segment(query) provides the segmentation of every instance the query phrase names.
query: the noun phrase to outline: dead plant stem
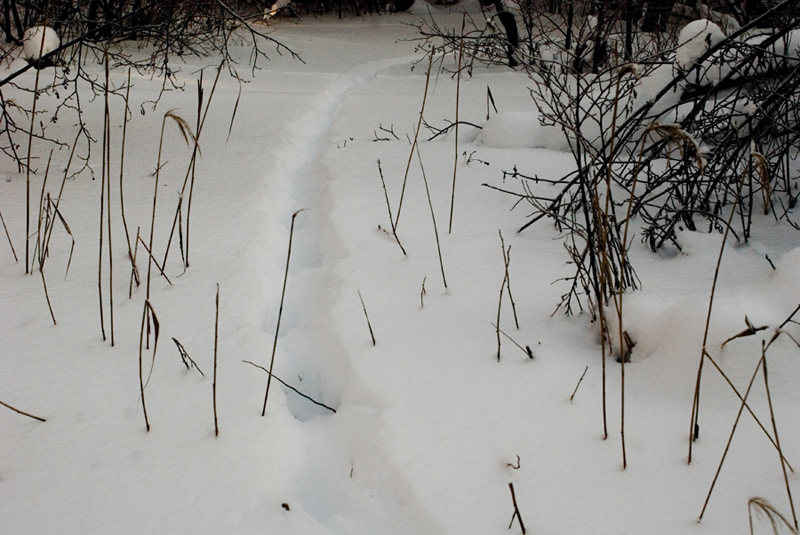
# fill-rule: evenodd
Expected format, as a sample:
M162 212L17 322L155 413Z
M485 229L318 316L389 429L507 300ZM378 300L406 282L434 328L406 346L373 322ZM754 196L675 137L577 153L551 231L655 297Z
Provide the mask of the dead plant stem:
M268 374L268 378L262 413L262 417L265 416L269 392L273 375L272 373L274 364L284 303L288 278L292 247L292 243L296 217L303 209L297 211L292 215L287 253L286 265L280 302L274 341Z
M422 126L423 119L429 86L433 60L433 55L431 52L429 59L429 64L427 69L425 87L417 126L414 132L414 136L405 172L395 221L392 227L395 231L398 224L402 207L409 173L415 150L418 152L418 140L419 132Z
M455 115L454 138L454 154L453 175L449 223L448 228L448 233L452 233L455 192L456 185L459 150L458 144L459 124L460 85L463 55L464 37L464 33L466 21L466 12L462 16L461 35L459 41L458 67L456 75L456 100Z

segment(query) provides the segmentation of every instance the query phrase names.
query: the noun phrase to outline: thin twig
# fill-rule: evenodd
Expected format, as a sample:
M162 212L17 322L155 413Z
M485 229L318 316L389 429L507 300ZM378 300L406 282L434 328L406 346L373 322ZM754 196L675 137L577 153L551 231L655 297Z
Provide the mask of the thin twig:
M722 457L706 498L702 509L698 519L698 522L702 520L704 514L717 481L729 450L739 421L744 409L748 397L753 384L764 359L763 355L759 360L749 383L735 420L727 443Z
M190 356L185 348L177 339L173 337L172 339L174 343L175 343L185 367L189 370L193 367L204 377L204 374L197 364Z
M510 529L513 524L515 517L518 521L523 534L525 535L526 531L517 503L514 490L513 483L509 483L509 487L511 492L513 507L514 505L514 512L508 529Z
M713 365L726 381L733 391L736 394L740 401L744 401L742 396L727 375L710 355L711 354L706 354L706 359ZM767 437L778 452L779 450L775 440L761 422L757 415L754 413L749 404L745 404L745 407L754 419L757 424ZM787 459L784 456L783 461L789 470L794 472L793 468Z
M20 414L28 417L42 422L46 422L45 419L28 413L20 410L0 400L0 404Z
M781 448L775 416L771 397L771 393L768 381L768 373L765 341L762 340L762 359L764 380L773 431L775 442L781 461L781 466L793 520L795 532L798 532L798 521L785 464L783 462L784 457Z
M419 149L417 145L416 151L421 170L422 175L426 191L429 206L432 218L433 225L439 260L443 281L444 288L447 289L447 284L443 262L437 226L432 202L429 189L428 183L425 172Z
M9 232L1 212L0 210L0 222L1 222L5 232L9 244L13 255L15 259L15 262L18 262L18 258L15 251Z
M392 215L391 207L387 189L382 171L380 159L378 159L377 163L380 177L382 184L385 196L386 203L391 227L393 236L404 255L406 255L406 251L400 242L398 235L397 237L395 222Z
M414 137L409 156L403 180L396 218L392 228L396 230L399 221L409 172L415 149L418 154L418 140L419 132L422 126L424 111L426 103L432 67L433 58L433 54L431 54L427 71L426 76L425 88L417 126L415 130Z
M154 264L161 274L170 285L173 285L169 278L153 256L150 250L144 242L144 240L137 234L137 239L139 244L140 242L143 248L144 248L152 262ZM137 247L138 249L138 243Z
M451 195L450 216L449 220L448 233L452 233L452 229L454 209L455 190L456 186L457 172L459 152L458 145L459 123L459 114L461 75L463 54L464 38L463 39L466 21L466 12L462 16L461 37L459 41L458 70L456 74L457 78L456 85L456 99L455 120L454 153L453 178Z
M570 398L571 403L572 402L585 375L586 375L589 366L587 365L578 382Z
M508 339L532 360L535 358L529 346L523 347L518 343L510 336L502 330L498 328L498 326L493 323L490 323L497 331Z
M372 327L370 322L365 304L360 290L358 290L358 294L360 299L365 316L368 326L370 334L372 341L372 345L375 346L376 342Z
M262 417L265 416L268 398L271 382L273 376L272 372L274 364L281 321L287 284L291 254L295 221L298 214L305 210L302 209L295 212L292 216L289 237L286 265L282 291L275 334L274 341L268 374L269 374L267 384L262 413Z
M242 362L249 364L255 367L264 371L268 374L270 378L274 378L279 382L302 397L308 400L317 405L329 410L334 413L336 413L335 409L315 400L309 396L303 393L294 387L290 385L280 378L272 373L267 369L250 361L244 360Z
M216 396L217 374L218 337L219 315L219 284L217 283L216 301L215 326L214 357L213 381L212 386L215 432L215 436L219 436L219 429L218 422Z
M504 260L506 282L505 286L512 308L516 328L519 329L519 323L514 300L510 287L510 277L509 270L511 245L506 250L502 233L499 229L499 233Z

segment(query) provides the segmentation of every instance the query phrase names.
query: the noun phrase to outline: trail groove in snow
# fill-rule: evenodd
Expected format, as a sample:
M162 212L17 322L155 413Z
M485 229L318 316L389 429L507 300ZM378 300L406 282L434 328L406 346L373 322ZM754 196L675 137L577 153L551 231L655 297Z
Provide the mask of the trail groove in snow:
M435 532L421 506L415 503L399 471L390 465L382 437L381 397L355 380L348 353L341 342L331 316L338 293L339 282L333 273L333 266L342 255L337 236L329 216L328 183L333 180L320 158L330 140L329 132L336 120L341 102L351 88L372 80L383 71L397 65L410 63L414 56L408 56L364 63L339 76L324 89L308 110L286 128L288 136L275 150L274 173L268 180L278 180L286 197L281 218L287 226L293 212L302 209L295 226L287 294L275 368L277 376L290 378L303 392L337 409L335 415L284 389L288 409L301 423L307 447L305 467L297 483L297 499L301 508L332 533L367 535L406 525L409 533L422 534ZM271 314L263 327L268 334L274 333L276 316Z

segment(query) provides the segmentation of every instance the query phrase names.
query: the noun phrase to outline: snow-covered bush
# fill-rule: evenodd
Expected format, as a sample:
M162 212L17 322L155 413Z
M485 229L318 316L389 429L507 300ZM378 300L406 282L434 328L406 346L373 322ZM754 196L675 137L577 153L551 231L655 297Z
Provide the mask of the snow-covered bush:
M688 24L680 31L678 39L678 46L675 52L675 62L677 66L684 70L688 70L695 64L696 60L705 54L712 47L720 43L725 39L725 35L722 31L719 26L708 20L701 19Z
M547 218L565 233L565 245L576 271L562 304L568 312L586 304L594 315L618 293L635 287L638 281L625 253L637 232L651 249L681 248L680 231L728 230L738 242L748 242L759 211L799 227L790 217L796 203L800 131L800 34L794 29L800 19L800 6L785 0L743 26L701 20L692 22L673 34L635 32L635 21L626 13L603 3L590 15L584 3L571 3L567 14L551 14L530 2L519 2L515 8L524 30L516 56L531 79L531 95L539 111L538 120L553 132L560 132L575 160L575 170L559 180L559 191L540 196L527 187L525 169L515 170L534 213L526 226ZM471 54L467 73L479 62L492 68L505 62L502 38L491 25L473 21L474 27L461 33L455 28L442 28L432 22L420 28L430 54ZM721 22L728 18L707 10L708 15ZM769 29L760 28L763 21L780 22ZM491 124L484 136L492 140Z
M44 26L37 26L26 29L23 35L23 47L21 55L22 59L34 64L38 64L42 57L56 50L60 47L60 40L57 34L53 28Z

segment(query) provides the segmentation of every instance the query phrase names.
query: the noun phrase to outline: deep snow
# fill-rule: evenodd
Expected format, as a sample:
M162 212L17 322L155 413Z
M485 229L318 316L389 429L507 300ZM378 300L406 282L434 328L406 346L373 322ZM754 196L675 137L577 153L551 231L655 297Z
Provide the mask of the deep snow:
M552 314L572 272L558 233L545 222L517 234L527 212L513 198L481 185L520 190L503 169L557 179L573 166L560 138L530 129L538 141L517 146L519 118L536 115L525 74L504 68L479 69L461 81L461 120L486 124L486 87L490 87L500 114L492 113L487 130L460 129L453 233L447 234L454 156L453 135L420 142L420 152L431 191L447 283L445 289L419 160L413 159L396 231L407 256L393 239L378 169L379 159L395 217L425 84L424 63L415 67L414 14L339 20L332 18L272 21L272 36L300 53L306 64L276 54L245 84L231 137L225 138L240 85L222 76L204 134L192 211L190 266L184 275L175 244L166 271L173 284L154 277L151 300L161 323L161 341L146 396L152 430L145 433L139 390L137 352L144 288L127 300L130 269L119 212L117 171L113 188L115 348L100 338L97 289L100 180L84 174L68 182L60 208L77 240L69 276L63 280L70 242L60 228L55 232L45 273L58 325L51 323L39 276L26 276L5 242L0 244L0 306L5 319L0 336L0 400L48 420L37 422L0 407L0 533L90 533L471 534L506 533L513 510L508 484L513 482L522 518L532 534L727 534L748 532L748 497L763 496L792 518L777 453L747 413L743 416L703 521L696 522L741 403L706 362L698 439L691 466L686 463L691 405L714 269L722 238L718 234L681 233L682 253L655 255L634 239L631 255L644 290L625 297L626 327L637 343L626 371L626 429L628 468L622 471L619 431L619 364L608 359L608 439L603 441L599 334L585 315ZM708 350L743 393L760 353L760 345L800 302L800 246L795 231L765 219L750 246L726 248L715 297ZM194 125L194 86L200 61L180 66L187 90L167 93L157 109L135 114L128 126L124 189L129 228L149 230L158 135L164 111L174 108ZM769 352L771 393L785 456L800 467L797 346L784 337ZM168 124L156 222L156 257L163 256L189 154L173 125ZM275 375L338 411L334 414L273 383L266 417L260 417L267 375L242 360L268 366L273 344L292 214L298 214L275 366ZM19 256L25 247L25 177L3 159L0 206ZM498 230L511 250L510 279L521 327L515 328L508 299L503 302L501 329L533 351L533 360L504 337L499 363L494 327L504 268ZM445 74L433 77L424 117L440 127L455 116L455 80ZM220 284L218 399L220 435L215 439L211 402L216 284ZM772 430L761 376L748 398L763 423ZM140 76L131 92L136 103L155 98L160 83ZM744 316L767 330L719 348L724 340L744 329ZM184 368L171 338L179 339L206 375ZM40 172L32 178L37 200L49 146L35 141ZM90 126L101 131L101 99L86 107ZM112 101L115 147L121 134L122 102ZM460 25L461 15L439 11L442 23ZM68 153L55 151L53 169L63 170ZM53 127L70 139L71 123L63 120ZM757 534L771 532L767 520L756 521ZM373 347L359 292L376 337ZM60 171L48 179L48 191L60 184ZM572 402L570 398L586 366L588 370Z

